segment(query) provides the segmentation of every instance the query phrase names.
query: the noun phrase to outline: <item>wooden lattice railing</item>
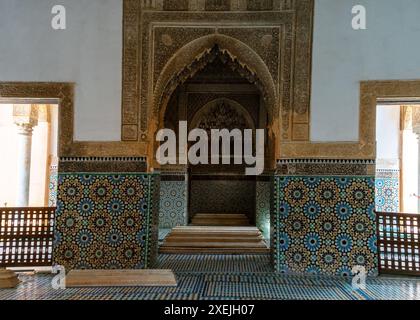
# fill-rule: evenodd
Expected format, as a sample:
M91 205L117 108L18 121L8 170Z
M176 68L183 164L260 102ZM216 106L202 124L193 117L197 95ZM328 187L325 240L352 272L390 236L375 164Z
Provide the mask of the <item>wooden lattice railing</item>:
M0 267L16 267L39 266L48 266L52 265L52 259L53 233L55 212L56 208L0 208Z
M377 213L378 252L379 256L379 273L401 274L412 275L420 275L420 214L389 213Z

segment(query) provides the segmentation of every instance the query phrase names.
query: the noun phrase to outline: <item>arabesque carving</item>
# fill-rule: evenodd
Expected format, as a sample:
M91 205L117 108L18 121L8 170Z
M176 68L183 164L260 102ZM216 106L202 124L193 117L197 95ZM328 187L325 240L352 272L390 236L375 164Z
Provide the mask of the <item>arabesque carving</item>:
M247 65L243 64L226 50L221 50L217 44L214 47L197 56L191 64L183 68L182 71L174 75L166 87L162 99L169 99L175 89L180 85L181 85L191 78L197 73L205 68L209 64L213 63L216 59L220 59L221 62L250 82L250 83L255 85L261 92L264 99L267 99L267 94L263 85L255 73L249 69ZM162 101L160 101L154 106L159 106ZM155 108L154 112L158 112L159 110Z

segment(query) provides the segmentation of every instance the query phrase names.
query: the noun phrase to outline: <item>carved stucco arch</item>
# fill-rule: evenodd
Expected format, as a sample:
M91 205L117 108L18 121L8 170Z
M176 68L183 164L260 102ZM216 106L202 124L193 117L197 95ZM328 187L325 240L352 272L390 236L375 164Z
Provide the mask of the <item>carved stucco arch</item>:
M256 129L254 120L253 120L251 115L249 114L248 110L239 103L231 99L225 98L217 98L207 103L203 106L196 112L192 118L190 125L190 129L192 129L196 127L199 121L206 112L220 102L226 102L243 116L248 124L247 130L248 129L256 130L254 129Z
M161 73L156 83L154 91L149 93L149 99L152 112L149 130L153 137L157 130L163 127L166 110L171 96L175 90L170 84L172 80L184 71L190 72L189 78L193 76L197 70L192 70L190 67L192 63L199 61L201 57L210 52L215 46L219 47L221 51L226 52L231 58L249 71L256 77L263 87L266 108L269 120L268 129L269 142L271 146L270 157L271 166L275 167L275 160L279 152L279 144L280 128L279 119L280 111L279 94L276 88L274 81L268 68L262 59L254 50L244 43L232 37L220 34L213 34L196 39L179 49L168 61ZM149 145L149 159L154 159L157 146L155 141ZM180 80L178 85L182 84L183 80Z

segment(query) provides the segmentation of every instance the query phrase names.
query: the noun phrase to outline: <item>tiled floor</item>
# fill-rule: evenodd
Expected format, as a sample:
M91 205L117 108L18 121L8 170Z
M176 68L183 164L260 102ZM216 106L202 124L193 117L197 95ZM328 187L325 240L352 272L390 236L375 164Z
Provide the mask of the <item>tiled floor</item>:
M8 299L81 300L133 300L140 299L145 300L168 299L183 300L242 299L315 300L360 300L383 299L420 299L420 278L410 278L384 277L368 279L366 290L353 291L350 280L332 277L306 276L288 276L272 273L268 256L262 255L255 256L233 255L224 256L212 255L160 255L160 268L172 268L175 272L179 283L177 288L90 288L55 290L51 288L52 275L40 274L33 276L24 276L23 281L17 289L5 290L0 290L0 300Z

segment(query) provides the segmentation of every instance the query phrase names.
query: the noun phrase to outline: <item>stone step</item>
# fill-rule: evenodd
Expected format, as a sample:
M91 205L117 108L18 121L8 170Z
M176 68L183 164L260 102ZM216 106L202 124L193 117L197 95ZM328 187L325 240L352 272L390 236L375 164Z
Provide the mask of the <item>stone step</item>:
M247 220L239 220L215 219L193 219L191 223L192 225L197 226L245 226L249 225L249 221Z
M165 246L168 247L188 247L197 248L195 247L202 248L226 248L230 249L239 248L237 249L244 248L261 248L259 247L265 248L266 246L264 242L263 241L255 242L201 242L195 241L188 243L183 243L168 241L166 241Z
M243 214L236 214L214 213L197 213L192 219L192 225L195 226L250 226L249 220L247 216Z
M248 217L244 214L240 214L230 213L232 214L226 213L199 213L194 216L194 217L201 218L212 218L214 217L232 219L244 219L242 218L248 219Z
M257 237L261 234L259 230L255 227L249 228L244 227L237 229L237 227L224 227L178 227L173 229L171 233L167 236L180 236L191 237L198 236L198 237L206 235L206 236L217 237L217 236L222 237Z
M165 254L267 254L271 251L268 247L263 248L206 248L182 247L161 247L159 250L160 253Z
M261 237L256 237L252 236L246 237L242 237L238 238L238 237L215 236L209 236L205 234L204 235L200 235L194 236L194 240L200 242L223 242L236 243L234 242L242 243L240 242L257 243L264 239ZM166 241L172 243L190 243L192 239L191 237L179 236L173 235L171 236L166 238Z
M261 233L257 227L226 227L203 226L199 227L195 226L188 227L180 227L174 228L170 234L168 235L160 248L160 253L189 253L193 254L198 253L235 254L268 253L269 249L266 244Z

